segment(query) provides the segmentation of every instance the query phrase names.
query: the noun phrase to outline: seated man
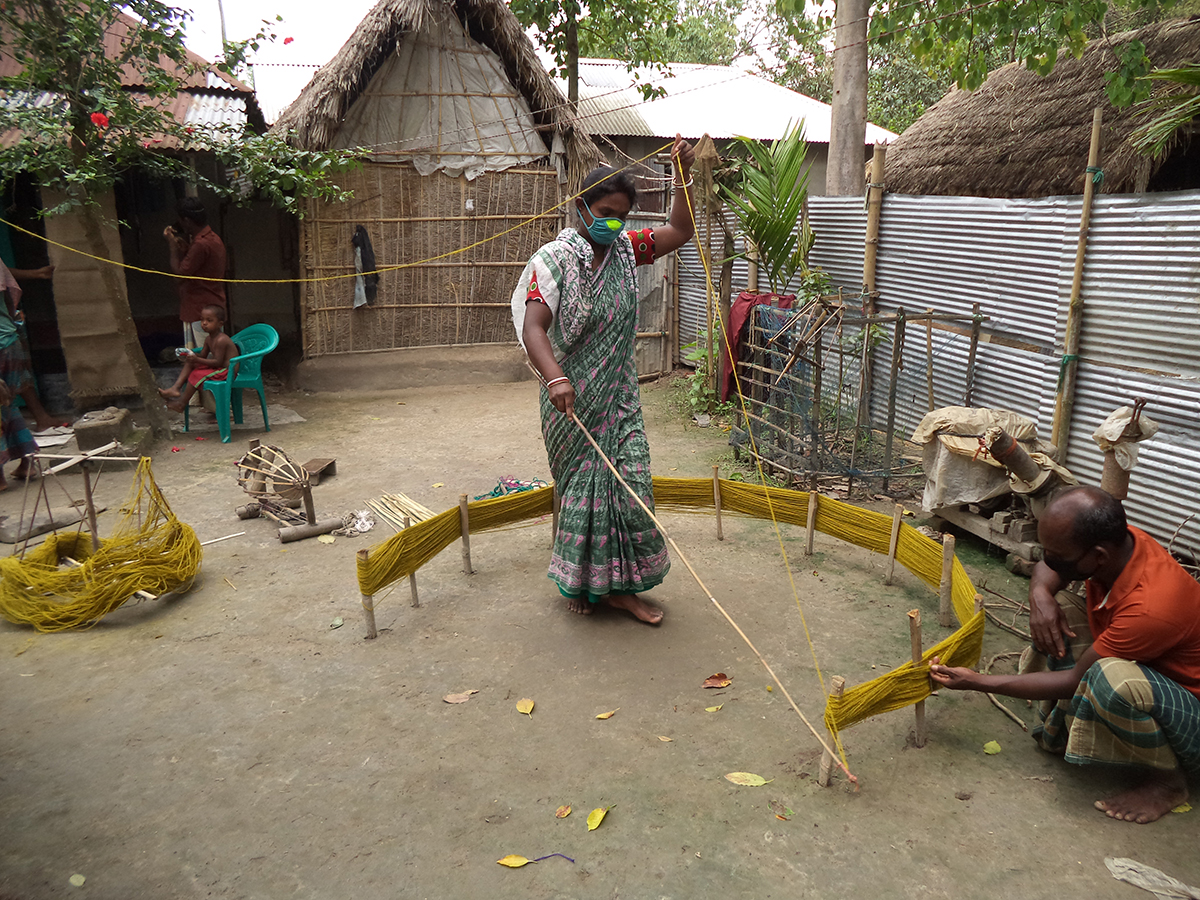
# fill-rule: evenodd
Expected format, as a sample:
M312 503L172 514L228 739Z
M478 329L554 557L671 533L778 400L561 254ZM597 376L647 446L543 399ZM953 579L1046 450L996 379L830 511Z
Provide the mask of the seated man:
M1057 496L1042 514L1038 530L1045 557L1035 568L1030 589L1031 629L1036 647L1051 656L1051 670L1008 676L979 674L967 669L931 664L931 679L949 689L991 692L1024 699L1057 701L1033 735L1043 749L1064 754L1069 762L1118 764L1148 770L1140 783L1131 790L1095 804L1110 817L1144 824L1158 819L1188 798L1187 772L1200 772L1200 585L1147 533L1127 525L1122 504L1099 488L1077 486ZM1086 614L1094 640L1071 665L1063 637L1076 637L1054 595L1075 580L1086 580Z

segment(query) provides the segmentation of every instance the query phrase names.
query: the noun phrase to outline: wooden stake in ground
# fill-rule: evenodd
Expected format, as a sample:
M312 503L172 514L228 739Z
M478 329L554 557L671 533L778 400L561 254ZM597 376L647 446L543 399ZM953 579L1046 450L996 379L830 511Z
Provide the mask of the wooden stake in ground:
M411 598L411 604L412 608L419 608L419 600L414 568L414 571L410 573L409 578ZM411 525L411 518L405 515L402 520L403 528L408 529Z
M468 496L464 492L460 497L459 506L460 514L463 566L464 573L469 575L473 573L470 554Z
M904 509L901 504L895 504L889 542L887 573L883 584L890 586L893 582L899 533Z
M721 495L719 479L719 466L713 464L713 486L716 517L716 525L717 539L723 542L723 536L721 516Z
M806 541L804 555L810 558L813 554L815 527L815 520L819 503L818 499L819 495L816 491L810 491L808 495L808 501L806 525Z
M943 627L953 627L952 578L955 549L955 537L948 533L943 535L943 563L939 589L939 625Z
M836 759L827 747L823 752L819 768L818 782L821 787L828 786ZM845 679L841 676L833 676L830 681L830 697L841 697L844 691ZM830 732L830 739L834 740L834 735Z
M923 654L923 646L921 628L921 616L919 608L908 612L913 665L920 666ZM919 748L924 747L926 742L925 701L921 700L915 704L915 734L914 745Z
M573 411L571 417L586 439L616 479L659 530L714 607L743 640L766 670L791 707L825 751L833 755L833 751L822 736L806 717L770 665L742 630L708 589L686 557L655 514L629 485L577 415ZM852 774L845 763L835 757L836 764L852 783L858 784L858 778Z
M927 308L926 312L929 317L927 321L927 337L926 341L927 361L927 373L928 411L933 411L935 408L934 380L934 362L932 338L933 334L933 308Z
M98 533L97 517L94 500L90 473L86 461L82 468L87 518L90 530L93 553L100 549L100 539Z
M376 639L377 633L374 610L373 595L361 594L361 600L366 628L366 639ZM369 557L369 551L366 549L359 549L356 554L357 558L360 563L366 563Z

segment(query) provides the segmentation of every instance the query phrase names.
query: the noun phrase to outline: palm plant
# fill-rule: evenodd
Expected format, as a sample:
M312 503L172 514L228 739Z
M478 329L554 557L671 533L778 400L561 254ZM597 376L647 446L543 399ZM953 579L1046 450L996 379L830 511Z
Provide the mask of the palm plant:
M733 185L722 184L719 191L738 220L745 237L757 250L759 268L773 293L782 293L798 272L807 272L807 258L815 237L803 217L809 173L807 162L808 145L803 139L803 121L769 144L743 137L736 138L748 154Z
M1181 86L1181 89L1159 98L1149 101L1146 105L1150 112L1158 114L1134 132L1133 139L1135 147L1154 156L1158 156L1175 140L1179 131L1200 115L1200 64L1191 64L1180 68L1154 70L1148 77L1155 80L1168 82Z

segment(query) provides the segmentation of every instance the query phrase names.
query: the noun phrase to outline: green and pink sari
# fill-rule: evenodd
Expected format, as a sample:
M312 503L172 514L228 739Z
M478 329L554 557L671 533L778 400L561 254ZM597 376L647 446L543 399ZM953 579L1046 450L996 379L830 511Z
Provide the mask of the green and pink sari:
M632 488L653 510L649 447L644 430L634 352L637 318L636 266L654 261L652 231L628 232L612 245L599 269L592 271L593 249L574 229L566 229L552 242L539 249L525 269L513 297L514 323L521 337L526 302L544 302L554 314L548 336L555 354L576 392L575 412ZM553 408L544 385L541 390L541 420L550 466L560 501L559 521L548 575L567 597L586 595L594 603L606 594L643 592L663 581L670 566L663 536L611 473L574 422Z

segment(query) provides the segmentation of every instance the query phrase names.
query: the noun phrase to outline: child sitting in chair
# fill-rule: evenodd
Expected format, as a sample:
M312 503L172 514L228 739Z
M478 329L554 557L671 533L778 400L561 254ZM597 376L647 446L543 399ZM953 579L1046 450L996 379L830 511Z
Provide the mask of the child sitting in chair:
M236 346L230 337L223 332L226 311L221 306L209 305L202 308L200 322L207 336L199 354L185 350L179 355L184 367L175 383L170 388L158 390L163 399L176 401L167 403L167 408L177 412L182 412L198 388L207 380L223 381L227 378L229 361L237 354ZM186 381L187 387L181 394L180 389Z

